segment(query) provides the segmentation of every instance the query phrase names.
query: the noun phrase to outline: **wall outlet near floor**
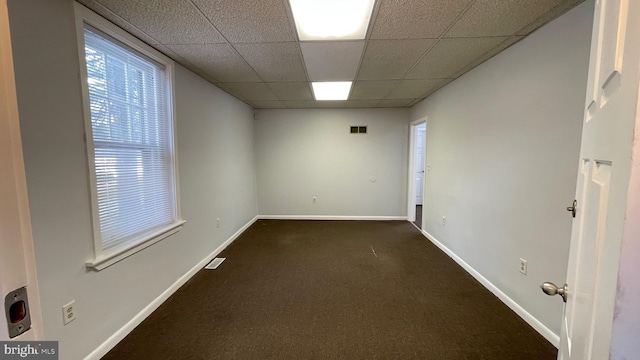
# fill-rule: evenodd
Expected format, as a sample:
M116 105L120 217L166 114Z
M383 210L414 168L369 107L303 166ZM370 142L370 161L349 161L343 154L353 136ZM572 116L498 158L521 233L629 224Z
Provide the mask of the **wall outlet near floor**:
M521 258L520 259L519 266L519 270L522 274L526 275L527 273L527 261Z
M446 226L446 218L444 215L442 218L442 226Z
M217 218L216 221L216 227L219 228L220 226L220 218Z
M76 315L74 307L75 300L74 300L69 303L65 305L62 307L63 317L63 324L66 325L72 321L76 319Z
M315 197L312 197L312 203L315 204L317 203L317 197L313 196Z

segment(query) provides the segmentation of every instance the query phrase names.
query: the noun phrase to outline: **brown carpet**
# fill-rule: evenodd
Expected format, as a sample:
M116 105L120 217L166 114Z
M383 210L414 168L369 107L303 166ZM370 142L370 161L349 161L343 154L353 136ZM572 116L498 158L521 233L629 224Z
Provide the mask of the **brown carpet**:
M439 360L456 359L554 360L558 351L460 267L427 240L407 221L289 221L263 220L257 222L219 256L228 258L218 269L200 271L108 354L103 359L428 359Z

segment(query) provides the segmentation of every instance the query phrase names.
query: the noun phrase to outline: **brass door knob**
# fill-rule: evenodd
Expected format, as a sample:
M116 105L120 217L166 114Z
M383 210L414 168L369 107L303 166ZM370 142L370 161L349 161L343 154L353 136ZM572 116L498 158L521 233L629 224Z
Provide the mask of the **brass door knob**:
M545 282L540 286L543 292L548 295L550 296L559 295L562 297L564 302L568 301L567 300L567 284L563 284L565 285L561 288L557 288L559 287L553 283L549 282Z

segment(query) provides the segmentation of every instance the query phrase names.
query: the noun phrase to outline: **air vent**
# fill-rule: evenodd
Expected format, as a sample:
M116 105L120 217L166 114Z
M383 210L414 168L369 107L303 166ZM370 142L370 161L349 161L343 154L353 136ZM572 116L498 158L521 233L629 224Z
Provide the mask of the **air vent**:
M365 126L351 126L350 129L350 133L353 134L366 134L367 132L367 127Z
M210 262L206 267L205 265L205 269L214 270L218 268L226 258L215 258L214 260Z

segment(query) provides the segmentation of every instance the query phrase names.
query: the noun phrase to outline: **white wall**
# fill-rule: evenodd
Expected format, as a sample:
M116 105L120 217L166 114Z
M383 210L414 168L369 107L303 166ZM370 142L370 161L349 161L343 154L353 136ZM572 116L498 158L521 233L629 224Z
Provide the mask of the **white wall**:
M552 331L559 335L562 305L558 298L547 298L538 288L543 281L565 282L572 219L565 209L574 199L589 55L593 2L587 1L442 89L411 109L411 121L427 116L427 163L432 170L426 173L427 188L424 202L425 230L457 255ZM528 272L526 276L519 273L519 258L528 260ZM443 215L448 219L445 227L441 225Z
M626 209L624 231L618 276L616 298L611 343L610 360L627 360L637 358L640 353L640 344L637 339L640 332L640 283L637 278L640 271L640 227L640 117L636 116L631 172Z
M406 216L406 191L408 140L407 109L317 109L313 110L264 110L259 112L256 127L256 158L257 162L259 211L261 215L326 216ZM351 125L368 126L368 134L349 134ZM312 203L313 196L317 197L317 204Z
M176 98L180 188L183 217L188 221L180 232L100 272L89 271L84 263L93 257L92 236L87 174L88 170L83 139L83 119L78 57L72 0L11 0L9 5L18 99L39 283L41 294L45 339L60 341L61 359L80 359L88 354L123 326L177 280L202 260L257 214L252 112L249 107L179 66L176 70ZM66 326L62 325L61 307L72 299L76 301L77 319ZM215 217L222 218L222 227L215 228Z

